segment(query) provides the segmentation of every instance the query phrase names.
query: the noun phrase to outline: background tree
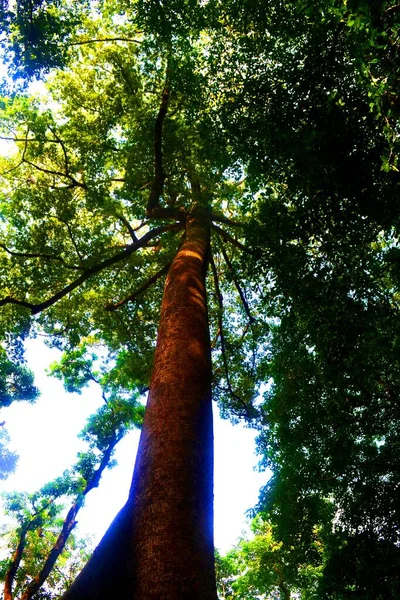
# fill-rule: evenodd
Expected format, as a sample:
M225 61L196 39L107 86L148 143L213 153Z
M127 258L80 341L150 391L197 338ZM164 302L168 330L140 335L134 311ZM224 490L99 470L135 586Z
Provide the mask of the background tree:
M225 55L233 67L243 61L252 66L249 75L230 78L234 68L221 70L217 74L227 87L226 110L221 122L238 154L249 159L249 174L258 193L250 204L257 216L249 228L249 241L259 252L252 273L255 278L261 271L268 284L260 287L267 315L275 320L271 352L266 355L264 379L271 384L261 408L264 422L258 444L265 462L276 474L263 491L261 505L277 527L276 538L294 549L294 565L301 549L305 559L315 540L315 527L322 525L326 566L319 594L340 598L351 592L361 597L397 597L396 577L392 566L384 584L380 570L382 554L390 565L398 565L398 451L397 336L398 288L395 272L398 238L398 155L397 50L398 11L393 3L354 3L348 5L332 3L274 5L265 15L252 5L237 11L233 36L235 52ZM341 570L352 555L353 571L344 578ZM377 555L368 568L362 558L372 552ZM226 47L221 35L220 52Z
M244 537L223 557L217 555L217 580L220 598L254 599L263 598L270 600L274 598L285 600L300 594L300 598L314 598L322 563L322 547L317 538L314 547L313 564L295 564L293 557L296 548L286 548L282 542L277 541L274 537L274 527L259 514L251 523L252 534L250 538Z
M134 395L128 395L113 382L104 382L107 374L103 373L103 396L105 403L97 412L89 418L80 436L87 446L87 450L79 453L77 463L55 480L50 482L34 493L13 492L3 494L6 514L17 522L18 526L9 537L8 546L11 552L10 558L3 560L1 578L4 582L4 600L28 600L33 597L56 597L69 586L90 555L82 543L70 537L77 522L76 518L89 492L98 486L104 469L114 467L113 455L116 445L129 429L142 424L144 408ZM86 376L96 380L93 359L85 361ZM87 382L74 376L74 391L79 393ZM62 360L60 365L53 365L53 372L57 373L65 367ZM67 368L69 373L79 368L71 361ZM67 374L65 384L67 389L73 386ZM69 510L65 511L65 502L70 502Z

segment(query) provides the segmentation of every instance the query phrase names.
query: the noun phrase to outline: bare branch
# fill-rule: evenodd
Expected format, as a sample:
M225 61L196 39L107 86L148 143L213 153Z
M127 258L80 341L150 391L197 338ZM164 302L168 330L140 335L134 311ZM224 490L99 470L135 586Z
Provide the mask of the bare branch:
M106 310L112 311L116 310L128 302L134 301L138 296L148 289L156 282L165 274L167 273L173 261L171 261L165 265L144 283L136 289L134 293L130 296L114 304L111 303L106 306Z
M243 223L233 221L223 215L220 215L215 213L211 213L211 221L215 221L229 225L233 227L243 227Z
M66 286L58 292L43 302L36 304L14 298L8 296L0 300L0 307L9 304L15 304L29 309L33 315L37 314L48 308L80 286L84 282L105 269L112 266L117 263L128 258L137 250L144 247L150 240L167 231L182 229L182 224L175 223L168 225L162 226L155 228L147 233L138 241L127 246L125 250L91 267L84 270L80 277Z
M131 237L133 242L136 243L138 240L137 235L136 237L135 231L132 227L128 220L123 215L117 214L116 213L116 217L126 226Z
M54 175L60 177L69 179L72 183L74 187L80 187L86 189L87 186L85 184L78 181L73 177L70 174L45 168L35 164L28 160L24 156L22 161L31 166L37 170L43 172L47 174Z
M60 143L57 139L39 138L24 138L10 137L0 136L0 140L18 142L24 142L49 143Z

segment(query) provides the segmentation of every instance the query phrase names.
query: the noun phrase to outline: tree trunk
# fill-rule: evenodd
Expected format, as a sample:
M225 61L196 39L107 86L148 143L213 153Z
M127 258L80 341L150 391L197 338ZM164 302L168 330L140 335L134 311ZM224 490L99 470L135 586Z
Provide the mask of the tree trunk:
M213 547L213 447L211 389L211 363L205 285L209 239L209 217L203 209L197 207L187 219L186 237L170 268L165 286L155 358L146 413L128 502L113 522L87 566L64 596L64 600L178 600L216 600Z

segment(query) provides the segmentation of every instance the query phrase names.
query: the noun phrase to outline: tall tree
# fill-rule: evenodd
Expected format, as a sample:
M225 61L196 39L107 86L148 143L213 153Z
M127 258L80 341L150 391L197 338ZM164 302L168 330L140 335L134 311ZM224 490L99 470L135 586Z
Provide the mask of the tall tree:
M204 2L173 0L166 6L156 0L133 3L108 2L94 6L77 30L69 29L62 39L64 70L49 79L52 93L45 104L17 94L4 102L3 137L15 140L20 154L4 164L3 241L0 268L7 288L1 301L7 330L32 326L46 332L69 356L83 339L90 347L106 346L115 366L111 374L133 390L148 386L163 275L168 271L149 406L130 498L68 597L160 597L184 597L215 598L208 513L212 491L207 473L210 456L209 367L209 357L204 288L209 285L209 320L214 357L214 394L231 416L250 418L260 413L260 449L276 474L263 496L263 506L276 525L276 537L307 562L315 540L316 527L323 525L334 566L339 555L367 538L366 547L379 549L382 535L396 556L398 473L397 395L398 185L398 99L394 84L398 76L397 5L392 2L269 2L267 11L256 2ZM185 404L175 378L179 368L189 372L192 359L204 378L187 377ZM252 407L254 384L262 378L273 383L261 408ZM185 349L169 337L185 330ZM269 319L273 336L270 348L264 346ZM164 481L170 483L163 503L158 496ZM192 398L191 419L183 416Z
M43 330L70 356L81 340L90 347L106 347L115 366L111 375L135 391L149 385L162 276L167 273L146 415L129 499L66 598L104 598L114 594L122 598L217 598L213 563L212 478L211 350L206 292L207 264L211 262L211 327L215 350L214 389L234 415L249 417L255 412L251 405L257 376L257 339L265 330L256 326L239 270L235 269L236 255L247 249L240 243L242 215L239 204L242 169L232 164L227 150L220 143L210 113L205 64L207 53L195 29L179 28L174 32L138 33L128 14L105 29L108 19L87 21L71 44L71 57L68 68L52 77L47 105L18 94L3 103L3 137L13 139L20 151L3 165L4 178L2 275L8 286L0 302L8 326L29 314L32 331ZM224 321L222 309L225 292L226 305L238 304L234 321ZM147 17L144 10L140 24L146 29ZM210 232L215 243L210 249Z

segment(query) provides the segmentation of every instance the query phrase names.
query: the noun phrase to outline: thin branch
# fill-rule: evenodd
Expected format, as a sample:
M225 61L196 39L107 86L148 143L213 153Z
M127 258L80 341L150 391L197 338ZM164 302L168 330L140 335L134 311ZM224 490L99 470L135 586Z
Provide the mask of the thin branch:
M128 297L114 304L112 303L108 304L105 308L109 311L115 311L126 303L134 301L137 297L152 286L156 282L165 274L167 273L173 261L171 261L165 265L144 283L136 289L134 293Z
M69 179L72 183L74 187L80 187L86 189L87 186L85 184L78 181L68 173L64 173L50 169L45 168L35 164L30 161L23 156L22 162L24 162L39 171L43 172L47 174L54 175L60 177ZM25 156L25 150L24 153Z
M182 229L182 225L175 223L169 225L157 227L147 233L138 241L127 246L125 250L83 271L82 275L55 294L43 302L36 304L21 300L8 296L0 300L0 306L8 304L15 304L30 309L32 315L36 315L54 304L77 288L83 283L95 275L119 262L128 258L137 250L145 246L149 240L167 231Z
M223 298L221 290L220 290L218 274L212 253L210 251L210 262L212 269L217 300L219 306L218 319L218 326L221 345L221 351L224 369L228 390L231 396L242 404L246 412L248 418L252 417L251 416L249 408L244 400L233 391L230 379L228 363L225 344L225 339L222 316L223 312Z
M244 245L231 236L230 234L213 223L211 223L211 228L215 231L224 239L241 250L249 254L254 255L255 253Z
M123 42L140 44L143 43L139 40L136 40L132 38L117 37L115 38L101 38L97 39L85 40L74 42L68 43L67 46L75 46L95 43L108 42L122 41Z
M155 122L154 135L154 161L155 175L148 200L147 209L148 214L150 215L154 209L159 208L159 201L163 191L165 176L163 168L162 149L162 130L164 121L167 113L169 100L169 90L165 85L163 92L158 114Z
M0 136L0 140L18 142L23 142L52 143L60 143L56 140L44 138L42 139L34 138L26 138L28 139L22 138L10 137Z
M135 231L132 227L128 220L123 215L117 214L116 213L116 217L125 225L128 230L133 242L136 243L138 240L137 235L136 237Z
M23 161L21 160L17 165L1 173L0 172L0 176L4 176L18 169L21 165Z
M70 177L69 170L69 161L68 156L64 142L60 139L55 131L49 126L49 128L54 137L58 142L61 146L64 155L65 167L66 174L69 178Z
M68 264L62 257L44 253L25 253L13 251L6 247L4 244L0 243L0 248L1 248L10 255L22 258L43 258L51 260L55 260L61 262L66 268L74 270L83 270L83 267Z
M212 212L211 215L211 221L215 221L229 225L233 227L243 227L243 223L233 221L223 215L220 215Z
M249 305L242 289L241 288L239 283L236 277L235 271L222 243L221 244L221 250L222 254L230 272L231 272L233 281L242 302L245 312L249 319L250 323L255 322L255 318L252 316Z

